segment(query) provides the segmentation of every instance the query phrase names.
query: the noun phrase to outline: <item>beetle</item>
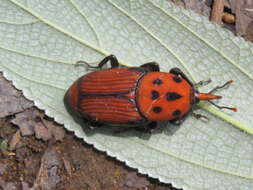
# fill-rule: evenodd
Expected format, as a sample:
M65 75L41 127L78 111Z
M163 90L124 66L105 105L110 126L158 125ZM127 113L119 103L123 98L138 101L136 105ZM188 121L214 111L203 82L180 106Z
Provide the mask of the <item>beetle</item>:
M159 121L168 121L174 124L180 124L191 111L196 118L206 117L192 112L192 107L201 100L207 101L220 109L228 109L236 112L236 108L232 108L224 106L219 106L210 100L223 98L221 96L213 95L213 92L230 84L233 81L227 81L224 85L216 87L208 93L201 93L197 90L196 86L211 82L209 81L202 81L194 85L179 68L172 68L168 73L164 72L160 72L159 65L155 62L151 62L144 64L139 67L119 67L119 63L117 59L114 55L109 55L102 60L97 66L92 66L86 63L89 68L101 69L89 73L81 77L73 83L64 96L64 102L67 109L74 117L82 118L87 122L91 128L98 127L106 124L111 125L124 125L145 131L150 131L154 129ZM103 66L110 62L112 67L108 69L102 69Z

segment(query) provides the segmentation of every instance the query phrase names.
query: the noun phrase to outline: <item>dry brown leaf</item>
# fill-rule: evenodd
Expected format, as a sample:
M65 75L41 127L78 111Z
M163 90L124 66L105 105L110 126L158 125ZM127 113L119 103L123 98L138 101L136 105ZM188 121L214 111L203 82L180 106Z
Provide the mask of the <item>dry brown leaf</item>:
M209 17L210 15L211 8L210 7L211 1L209 0L183 0L184 3L186 8L189 9L191 9L197 12L198 13Z
M253 22L253 1L249 0L240 0L242 1L234 0L230 0L230 4L232 12L236 15L236 34L239 35L245 35L248 27L251 22Z
M33 135L34 133L34 128L37 122L36 121L37 117L41 116L40 115L40 113L35 109L28 109L23 112L16 114L14 119L11 120L11 123L17 125L20 129L22 136L26 136Z
M47 149L43 156L41 160L41 165L34 184L33 187L34 189L38 189L49 190L54 189L56 186L61 180L57 173L57 171L60 166L60 161L58 153L55 150L51 149Z
M126 177L125 181L125 185L128 187L135 188L144 188L148 186L150 184L148 180L144 177L142 177L138 176L136 172L130 172Z
M21 92L12 87L11 83L7 81L7 80L3 78L2 74L0 74L0 118L3 118L7 116L12 115L19 112L23 111L33 106L34 104L30 101L29 101L22 96Z
M47 141L52 138L52 134L50 130L44 126L45 125L41 122L38 122L35 126L35 135L37 139L41 139L45 141Z
M13 136L9 144L9 148L11 151L15 150L17 146L21 139L21 137L20 130L17 130L17 131Z

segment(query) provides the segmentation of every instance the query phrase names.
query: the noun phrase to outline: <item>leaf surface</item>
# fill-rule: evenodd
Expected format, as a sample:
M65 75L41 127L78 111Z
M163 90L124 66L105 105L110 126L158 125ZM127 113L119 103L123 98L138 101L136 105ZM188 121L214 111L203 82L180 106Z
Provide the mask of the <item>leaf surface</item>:
M1 0L0 13L0 69L6 78L13 81L14 85L23 91L26 97L34 101L37 106L78 136L97 148L135 168L140 172L156 178L162 181L184 189L245 189L253 189L253 140L252 136L253 132L252 120L253 116L253 74L253 45L210 22L205 18L175 6L165 0L43 0ZM222 105L230 105L238 108L238 112L220 111L208 104L203 103L199 105L202 109L196 112L209 116L210 121L206 122L190 117L179 127L168 125L159 132L151 135L143 134L133 131L117 135L105 128L95 132L83 131L80 125L75 123L64 107L63 98L66 91L73 81L87 72L84 66L75 67L74 63L79 60L83 60L87 62L97 62L109 54L115 54L123 65L140 65L146 62L155 61L159 63L162 71L168 71L173 67L181 67L194 82L211 78L213 83L200 89L206 91L233 78L236 82L227 89L217 92L224 97L218 103Z

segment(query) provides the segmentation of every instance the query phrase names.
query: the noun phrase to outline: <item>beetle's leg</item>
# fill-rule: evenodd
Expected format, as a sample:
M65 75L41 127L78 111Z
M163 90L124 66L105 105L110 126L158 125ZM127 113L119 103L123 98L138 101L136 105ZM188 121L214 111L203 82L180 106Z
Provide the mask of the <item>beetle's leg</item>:
M198 83L194 84L194 87L197 88L201 86L204 86L212 82L211 79L209 79L205 81L199 81Z
M193 116L197 119L201 119L202 118L208 121L209 121L209 118L207 116L200 114L196 114L198 113L191 112L192 116Z
M88 121L87 125L90 130L92 130L99 127L103 126L104 124L94 121Z
M137 127L136 126L135 130L146 133L150 133L154 132L158 125L156 124L158 123L153 121L151 122L144 127L143 126Z
M78 64L82 63L87 65L89 67L87 68L101 69L109 60L111 64L111 68L115 68L119 67L119 63L116 57L117 56L111 55L110 55L106 57L96 66L93 66L84 61L79 61L75 62Z
M175 119L169 121L170 123L176 125L180 125L184 122L185 118L184 116L183 118Z
M173 67L170 71L170 73L177 75L179 75L184 79L192 86L193 86L193 84L183 72L182 70L176 67L174 69Z
M118 134L124 132L126 132L130 130L135 130L141 132L148 133L152 133L157 127L157 122L151 122L149 123L145 126L139 126L131 127L127 127L117 130L114 131L114 134Z
M154 62L150 62L145 64L144 64L140 66L140 67L152 72L159 72L160 70L158 63Z
M111 68L115 68L119 67L119 63L116 57L117 56L111 55L110 55L106 57L98 64L97 68L101 69L103 66L104 65L105 65L109 60L111 64Z

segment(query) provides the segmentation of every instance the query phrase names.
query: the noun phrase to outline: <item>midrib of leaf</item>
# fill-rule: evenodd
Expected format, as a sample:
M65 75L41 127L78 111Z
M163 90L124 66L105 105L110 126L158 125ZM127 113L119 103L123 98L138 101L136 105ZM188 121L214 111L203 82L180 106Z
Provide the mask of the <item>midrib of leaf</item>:
M94 27L91 22L90 22L85 14L81 12L77 5L76 4L73 0L69 0L69 1L72 5L78 12L87 22L91 29L94 33L97 41L98 43L98 48L100 46L100 42L99 37L95 29L94 28Z
M239 65L237 64L232 60L220 51L211 44L200 35L199 35L188 27L185 24L175 17L167 12L162 8L158 5L157 5L151 1L149 0L145 0L148 1L161 11L166 15L170 17L181 25L194 35L202 41L211 48L216 51L216 53L220 54L223 57L231 64L235 66L237 68L243 73L250 79L253 80L253 76L249 73L243 68Z
M216 116L217 115L225 121L226 121L231 124L235 126L244 131L245 131L250 134L253 135L253 129L250 128L246 125L241 122L237 121L238 120L232 119L234 118L221 111L217 110L214 106L210 106L204 103L199 103L198 106L203 109Z
M167 152L161 150L146 144L139 140L133 139L134 142L141 145L149 148L161 153L177 159L188 163L191 164L196 165L196 166L208 169L214 171L226 174L233 176L235 176L243 178L252 180L253 178L253 177L251 177L239 174L239 173L232 172L228 172L228 171L217 168L212 167L207 165L203 165L199 163L195 162L191 160L187 160L171 153Z
M28 8L24 6L20 3L14 0L9 0L12 2L40 20L46 24L59 31L83 44L105 56L111 54L105 50L100 49L87 42L72 34L60 27L46 19L45 19L38 14ZM125 11L110 0L107 0L108 2L120 11L126 16L132 20L156 40L172 54L181 64L188 72L192 77L194 81L195 80L196 80L193 74L190 70L178 56L165 44L156 36L144 26L140 23L133 17L130 15ZM209 106L199 106L214 115L243 130L244 130L250 134L253 134L253 129L248 128L246 125L240 122L235 120L230 116L229 116L223 112L213 108L210 104ZM230 59L220 52L214 47L204 39L181 22L177 19L171 15L167 13L164 9L155 4L149 0L146 1L148 1L167 15L186 28L186 29L212 48L223 57L230 63L232 64L244 73L251 79L253 79L251 77L245 70L235 63ZM123 65L129 66L129 65L121 61L119 62Z

